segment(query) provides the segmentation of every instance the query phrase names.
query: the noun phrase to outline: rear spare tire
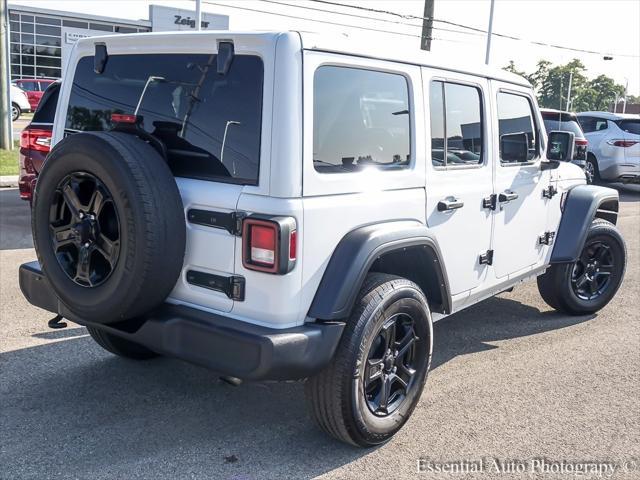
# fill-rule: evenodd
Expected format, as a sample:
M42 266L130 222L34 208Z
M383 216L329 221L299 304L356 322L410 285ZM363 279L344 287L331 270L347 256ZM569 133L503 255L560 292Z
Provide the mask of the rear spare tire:
M32 222L34 241L41 268L58 297L71 313L79 319L103 324L112 323L140 315L162 303L174 286L182 268L185 249L185 225L182 201L173 176L164 159L147 143L132 135L115 132L76 133L59 142L48 157L39 176L35 192Z

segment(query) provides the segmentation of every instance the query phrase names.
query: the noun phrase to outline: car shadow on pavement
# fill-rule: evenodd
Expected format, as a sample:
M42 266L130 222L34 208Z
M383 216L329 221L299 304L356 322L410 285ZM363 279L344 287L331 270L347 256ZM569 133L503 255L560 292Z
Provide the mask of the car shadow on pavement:
M85 328L72 326L67 330L36 333L33 337L52 341L43 345L1 353L2 379L0 387L2 393L0 463L9 478L176 478L183 477L223 479L310 478L335 469L374 452L342 445L323 434L312 424L305 406L302 383L248 383L235 388L218 380L214 372L176 360L164 358L141 362L130 361L107 354L87 336ZM486 343L559 329L585 321L590 317L567 317L539 310L510 299L497 297L486 301L435 325L434 368L441 366L453 357L498 347Z
M538 309L529 305L501 296L488 299L438 322L434 326L434 338L433 355L431 368L434 369L457 356L500 348L488 342L494 342L533 335L578 324L592 319L596 315L572 316L565 315L552 310L542 312Z

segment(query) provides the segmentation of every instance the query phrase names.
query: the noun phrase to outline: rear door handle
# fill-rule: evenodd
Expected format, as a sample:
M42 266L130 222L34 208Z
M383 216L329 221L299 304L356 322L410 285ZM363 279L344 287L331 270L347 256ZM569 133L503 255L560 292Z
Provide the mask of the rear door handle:
M514 192L510 191L506 191L504 192L499 194L498 199L500 203L503 203L512 201L517 199L518 198L518 194Z
M438 202L437 207L438 211L442 212L443 211L449 211L461 208L464 206L464 202L460 201L453 197L449 197L449 198L442 200Z

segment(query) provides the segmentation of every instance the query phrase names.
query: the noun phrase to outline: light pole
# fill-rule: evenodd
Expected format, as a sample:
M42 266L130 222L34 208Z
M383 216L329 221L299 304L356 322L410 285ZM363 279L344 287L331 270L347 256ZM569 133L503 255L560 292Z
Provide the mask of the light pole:
M572 79L573 77L573 70L571 70L570 73L568 88L567 99L567 106L566 110L570 112L571 98Z
M487 34L486 54L485 57L485 64L489 65L490 53L491 42L492 32L493 20L494 12L495 0L491 0L490 10L489 23Z
M202 15L201 10L201 0L195 0L196 2L196 11L195 16L196 16L195 20L196 24L195 27L196 31L200 31L201 29L201 19Z
M0 0L0 149L5 149L10 150L13 148L12 139L12 126L10 93L9 74L9 58L8 54L9 50L8 15L7 0Z

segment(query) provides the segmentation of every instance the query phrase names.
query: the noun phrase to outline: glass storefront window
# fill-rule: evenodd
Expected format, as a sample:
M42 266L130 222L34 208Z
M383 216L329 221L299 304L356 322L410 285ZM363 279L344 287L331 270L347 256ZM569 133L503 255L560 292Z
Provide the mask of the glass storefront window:
M61 24L61 19L46 17L37 16L35 17L36 23L50 25L56 25L60 26Z
M36 41L35 43L39 45L52 46L60 47L61 45L61 38L59 37L54 37L39 35L36 36Z
M38 56L37 59L37 65L40 66L55 67L59 68L61 65L61 58L45 57Z
M43 67L37 67L36 69L36 73L38 78L43 77L61 78L61 69L59 68ZM24 68L26 67L23 67L23 76L24 74Z

